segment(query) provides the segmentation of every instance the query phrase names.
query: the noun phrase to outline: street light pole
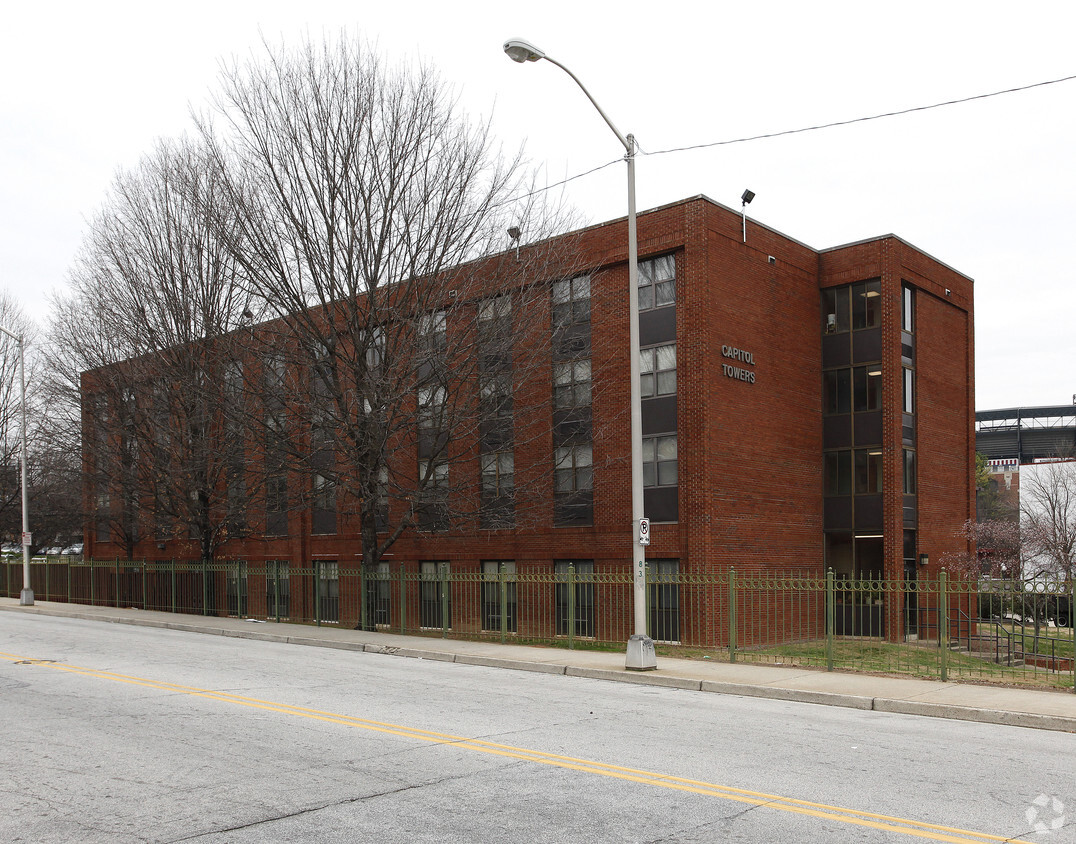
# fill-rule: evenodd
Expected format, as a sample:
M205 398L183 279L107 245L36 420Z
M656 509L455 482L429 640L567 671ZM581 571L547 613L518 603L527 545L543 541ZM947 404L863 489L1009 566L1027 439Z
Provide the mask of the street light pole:
M653 642L646 634L645 549L642 540L641 524L644 516L643 489L641 399L638 302L638 261L635 186L635 141L632 135L623 135L578 78L566 67L526 41L512 38L503 45L504 52L515 62L546 60L557 66L576 82L624 147L627 167L628 215L628 288L631 457L632 549L634 632L627 644L626 668L633 670L651 670L656 668L656 656Z
M19 368L21 392L21 482L23 569L23 586L20 596L20 605L29 606L34 604L34 597L30 580L28 489L27 484L27 423L26 390L24 359L24 337L13 333L0 325L0 332L17 341L19 349Z

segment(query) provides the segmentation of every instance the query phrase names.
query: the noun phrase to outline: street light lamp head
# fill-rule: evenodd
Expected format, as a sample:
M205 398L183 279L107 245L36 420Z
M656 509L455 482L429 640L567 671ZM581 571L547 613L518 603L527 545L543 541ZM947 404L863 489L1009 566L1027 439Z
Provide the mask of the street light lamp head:
M528 61L534 62L546 57L544 52L528 42L521 39L510 39L503 44L504 51L514 62L521 63Z
M512 226L507 229L508 236L514 241L519 240L521 233L521 229L517 226Z
M750 204L755 197L755 193L748 189L743 192L741 198L744 205Z

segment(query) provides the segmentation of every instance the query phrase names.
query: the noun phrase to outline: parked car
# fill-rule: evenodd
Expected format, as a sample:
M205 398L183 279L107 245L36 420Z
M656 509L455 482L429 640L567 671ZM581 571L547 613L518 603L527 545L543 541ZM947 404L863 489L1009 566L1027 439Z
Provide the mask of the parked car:
M53 546L42 550L41 554L42 553L47 556L57 556L62 554L63 550L61 546Z
M73 556L81 556L83 553L83 543L75 543L63 549L61 553L64 555Z

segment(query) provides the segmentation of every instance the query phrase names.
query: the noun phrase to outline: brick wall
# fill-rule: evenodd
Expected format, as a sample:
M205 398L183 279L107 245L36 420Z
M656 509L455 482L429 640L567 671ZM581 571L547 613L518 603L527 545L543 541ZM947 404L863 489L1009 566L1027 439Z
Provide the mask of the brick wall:
M681 571L823 572L823 516L820 288L882 278L885 546L887 574L902 572L900 401L900 287L904 281L917 287L917 440L919 475L919 547L935 560L959 543L953 534L973 512L972 286L969 280L892 236L819 252L749 220L745 244L740 213L699 197L639 215L639 259L674 253L677 261L677 368L679 523L654 525L648 558L681 560ZM477 570L481 560L514 560L521 574L530 566L552 567L554 559L593 559L597 565L631 565L626 222L617 220L573 233L564 269L591 271L594 388L594 525L554 529L552 499L551 387L537 376L520 388L545 399L545 408L516 421L516 472L527 506L516 531L481 531L466 521L443 534L404 533L385 560L414 567L421 560L449 561L454 570ZM254 566L267 559L288 560L298 568L316 557L337 559L342 569L360 564L358 527L342 512L336 536L309 536L309 515L300 511L291 518L292 536L278 539L251 538L226 544L222 555L245 557ZM196 556L196 550L174 541L163 552L147 541L142 552L147 558ZM712 603L694 608L700 625L720 629L726 608ZM87 553L103 557L118 553L109 543L95 545L87 534ZM549 355L541 343L515 349L516 354ZM452 472L479 474L477 460L452 467Z

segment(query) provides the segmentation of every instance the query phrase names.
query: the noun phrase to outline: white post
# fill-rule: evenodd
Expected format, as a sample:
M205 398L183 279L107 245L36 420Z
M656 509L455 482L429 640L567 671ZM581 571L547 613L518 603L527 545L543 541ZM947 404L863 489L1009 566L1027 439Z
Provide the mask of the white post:
M647 618L645 546L641 543L640 528L644 513L642 450L641 389L638 290L638 260L635 185L635 144L633 135L627 135L628 142L626 158L628 183L628 230L630 395L632 523L634 630L627 644L626 668L633 670L650 670L656 668L656 655L653 642L647 635Z
M21 336L19 339L21 398L21 473L22 501L23 587L20 596L20 605L27 606L34 604L34 597L30 580L30 542L27 470L28 453L27 444L27 423L26 390L24 359L24 344Z

